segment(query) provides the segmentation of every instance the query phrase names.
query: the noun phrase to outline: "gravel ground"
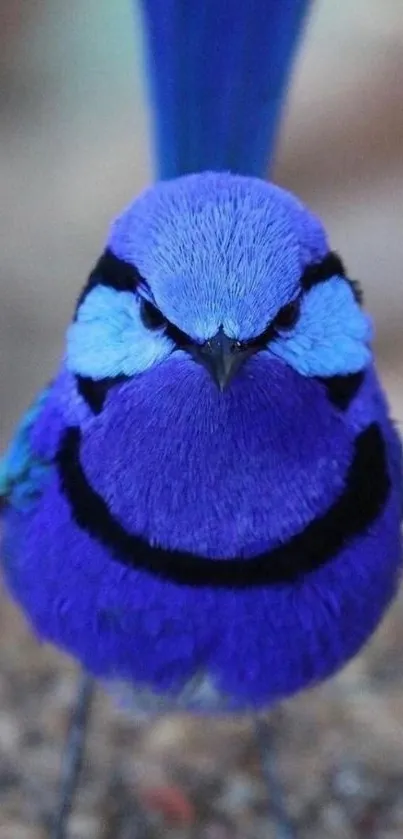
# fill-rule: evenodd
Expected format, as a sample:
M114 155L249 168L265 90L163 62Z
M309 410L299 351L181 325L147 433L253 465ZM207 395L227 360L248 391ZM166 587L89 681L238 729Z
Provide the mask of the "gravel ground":
M71 822L71 839L155 839L163 835L172 839L277 839L270 817L271 804L261 772L251 719L196 719L180 716L138 723L129 719L97 688L88 735L88 745L78 800ZM399 600L364 653L335 680L285 704L272 715L278 773L284 786L289 810L301 839L401 839L403 828L403 707L402 674L403 601ZM48 835L69 711L74 698L77 674L73 663L32 637L19 614L3 595L0 614L0 839L43 839Z

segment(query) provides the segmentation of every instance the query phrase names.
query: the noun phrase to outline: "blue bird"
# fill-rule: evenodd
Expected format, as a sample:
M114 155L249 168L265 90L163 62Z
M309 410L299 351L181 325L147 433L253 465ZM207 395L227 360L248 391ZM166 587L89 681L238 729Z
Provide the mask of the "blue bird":
M6 463L5 574L8 586L39 634L76 656L91 673L109 682L129 682L138 707L232 710L259 709L331 674L355 654L375 628L396 589L400 564L401 463L399 442L374 371L371 352L372 324L339 257L330 250L322 225L302 204L282 189L256 179L231 174L203 173L157 184L138 198L113 224L106 247L80 297L59 372L19 433L20 463L12 447Z
M307 2L267 3L219 5L201 2L189 18L180 2L144 0L160 181L141 195L113 222L105 248L80 295L57 374L24 419L0 467L0 494L3 500L3 568L7 587L39 635L65 650L134 708L151 712L178 709L206 712L259 711L333 674L352 657L372 634L396 591L401 567L401 445L376 375L372 351L373 329L358 287L331 246L320 221L292 194L259 178L272 155L285 86ZM277 49L265 50L272 28ZM226 40L230 14L235 27ZM239 74L240 90L228 69Z

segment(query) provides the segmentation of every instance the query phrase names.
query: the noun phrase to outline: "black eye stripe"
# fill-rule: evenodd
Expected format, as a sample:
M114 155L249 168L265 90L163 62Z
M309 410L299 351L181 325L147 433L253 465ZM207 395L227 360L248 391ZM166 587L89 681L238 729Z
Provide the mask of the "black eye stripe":
M145 281L136 267L115 256L108 247L98 261L90 275L87 282L78 299L75 314L76 319L78 309L92 289L99 285L103 285L119 291L129 291L134 292ZM342 260L335 252L329 252L320 262L314 263L306 267L301 278L301 285L304 291L309 291L312 287L336 276L343 276L349 284L356 300L360 306L363 301L363 294L359 283L346 277L346 272ZM190 340L187 335L178 328L167 322L166 329L172 340L180 347L186 345ZM272 322L261 335L245 343L249 345L264 346L276 335Z
M363 290L359 281L355 280L348 279L349 284L353 293L355 299L358 305L362 306L364 301L364 295Z
M320 262L314 263L306 267L301 278L301 283L304 290L308 291L314 286L329 279L334 276L346 276L344 265L338 255L334 252L329 252Z
M118 258L107 248L98 261L90 275L84 288L79 297L76 307L75 317L77 318L78 309L92 289L99 285L110 287L118 291L128 291L135 292L139 285L146 284L146 282L138 270L132 265ZM188 345L192 340L176 326L166 320L165 331L171 339L179 348ZM161 327L163 324L164 317L161 312ZM159 310L154 307L156 315L160 314ZM98 388L99 383L96 383Z
M300 313L300 299L298 298L284 306L280 309L273 322L273 326L275 329L284 330L292 329L298 321Z
M178 327L166 319L163 313L157 307L146 300L142 298L140 308L140 316L143 324L149 331L162 330L176 345L178 349L187 347L192 343L192 339Z
M76 315L80 306L92 289L99 285L103 285L114 289L118 291L129 291L133 292L144 280L138 270L132 265L118 258L107 248L98 261L91 273L86 284L79 297L76 308Z
M153 304L146 299L142 298L140 302L140 317L143 324L148 330L153 331L161 328L167 325L167 320L160 310Z
M300 280L303 292L306 292L315 286L336 276L343 277L350 286L357 304L361 305L363 301L363 294L359 283L355 280L350 280L346 275L346 271L343 262L336 252L331 251L321 261L308 265L305 269ZM297 300L285 305L271 323L269 323L265 331L254 339L244 343L247 345L259 347L264 347L277 336L276 327L283 328L292 328L298 319L299 311L295 310L295 320L292 316L289 321L285 326L281 327L281 323L282 315L288 313L294 305L298 305L300 301L297 297Z
M191 338L188 335L173 324L167 321L166 325L165 332L169 338L173 341L178 349L184 349L188 347L193 343Z
M341 276L349 283L356 301L360 306L363 302L363 293L359 282L355 280L351 280L347 277L344 265L338 254L332 251L327 254L320 262L314 263L306 267L301 278L301 284L304 291L309 291L312 287L328 280L335 276Z

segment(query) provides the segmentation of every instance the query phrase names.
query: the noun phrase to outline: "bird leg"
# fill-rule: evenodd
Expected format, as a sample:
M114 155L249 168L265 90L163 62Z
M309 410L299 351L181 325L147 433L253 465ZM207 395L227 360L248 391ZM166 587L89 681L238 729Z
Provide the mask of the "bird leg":
M146 839L149 835L148 822L137 798L132 796L132 790L128 789L124 778L119 771L113 770L103 808L102 829L98 839Z
M83 672L79 678L76 699L72 712L66 742L62 759L60 786L58 800L50 835L50 839L66 839L68 822L78 785L84 752L86 728L91 708L91 704L94 691L94 686L92 678Z
M276 767L276 757L275 738L272 724L262 717L258 717L254 723L255 732L261 760L262 772L266 785L270 809L270 816L274 819L276 830L276 839L296 839L296 833L291 819L288 813L281 783L279 779Z

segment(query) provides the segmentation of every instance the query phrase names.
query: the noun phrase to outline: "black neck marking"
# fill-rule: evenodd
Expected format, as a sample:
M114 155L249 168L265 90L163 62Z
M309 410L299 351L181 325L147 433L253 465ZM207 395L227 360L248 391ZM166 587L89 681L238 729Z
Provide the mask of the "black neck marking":
M139 569L173 583L195 587L219 587L242 589L259 586L266 586L292 582L329 562L349 542L363 534L380 513L387 500L390 488L384 441L379 426L374 422L356 438L354 456L347 475L343 492L326 513L313 521L301 532L272 550L249 559L211 559L185 552L169 550L151 545L140 536L129 534L113 516L103 498L93 490L87 480L80 462L80 430L76 427L67 429L58 454L59 479L77 524L110 550L111 559L135 570Z
M90 275L86 284L79 297L76 308L76 314L81 304L92 289L98 285L104 285L119 291L135 291L139 284L144 282L143 278L135 266L116 257L110 249L106 249L96 264Z
M353 374L341 375L337 375L330 377L318 377L318 381L325 386L329 400L333 404L341 410L346 411L358 393L365 379L365 371L361 371Z
M94 414L98 414L102 411L108 392L113 388L122 383L128 381L129 377L122 375L114 377L97 380L87 377L76 375L77 388L79 393Z

